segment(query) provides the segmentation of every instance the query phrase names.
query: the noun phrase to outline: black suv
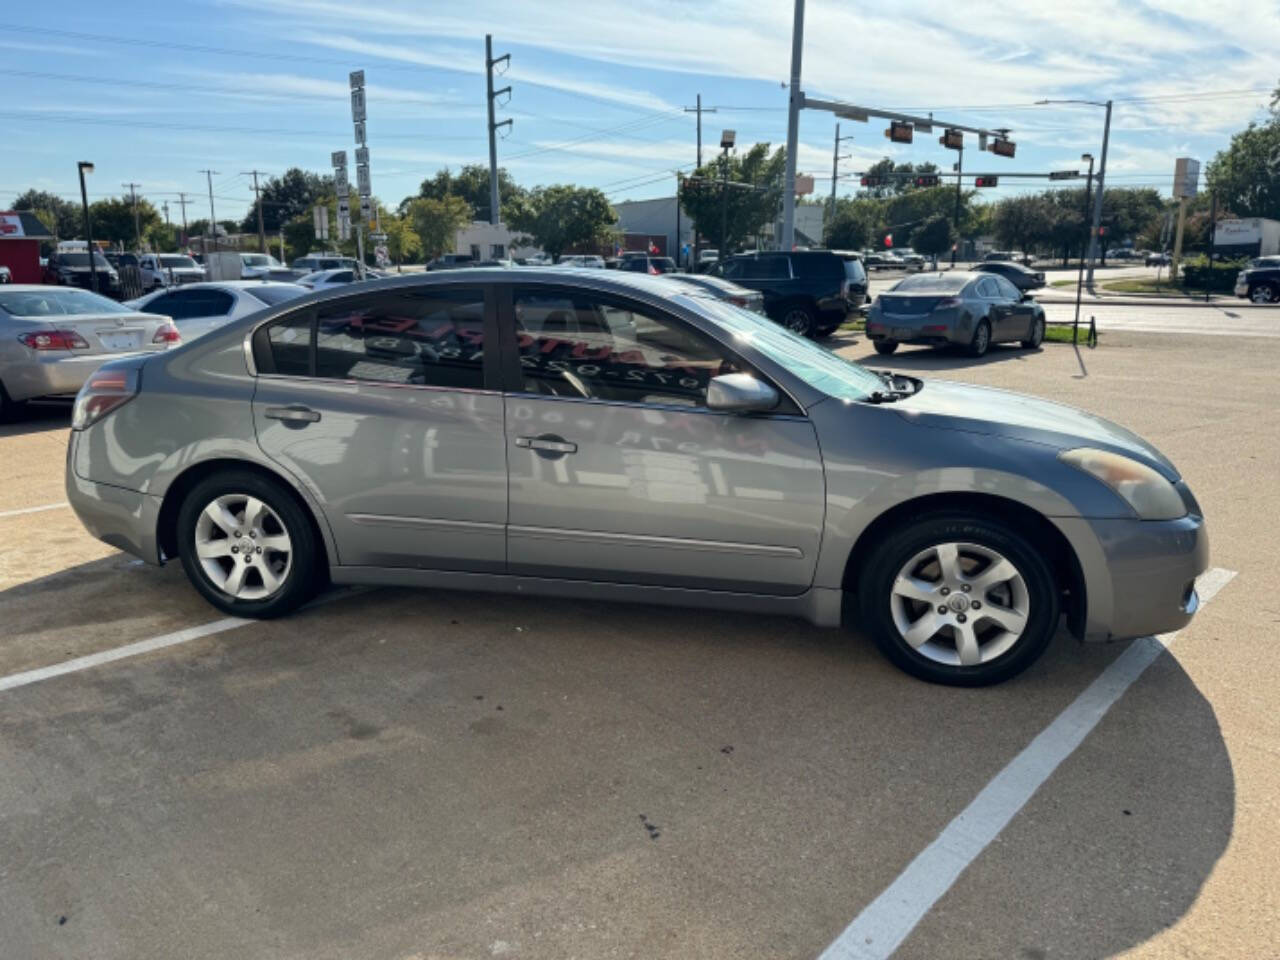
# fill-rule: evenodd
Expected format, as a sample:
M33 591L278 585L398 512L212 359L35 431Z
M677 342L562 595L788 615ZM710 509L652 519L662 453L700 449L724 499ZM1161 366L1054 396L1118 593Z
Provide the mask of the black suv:
M1252 261L1250 265L1238 274L1234 290L1236 295L1261 304L1280 303L1280 257L1264 257Z
M821 251L768 252L734 255L719 261L707 272L763 294L765 311L770 318L795 333L812 337L828 335L845 320L849 312L863 303L867 293L867 277L857 254L825 250Z

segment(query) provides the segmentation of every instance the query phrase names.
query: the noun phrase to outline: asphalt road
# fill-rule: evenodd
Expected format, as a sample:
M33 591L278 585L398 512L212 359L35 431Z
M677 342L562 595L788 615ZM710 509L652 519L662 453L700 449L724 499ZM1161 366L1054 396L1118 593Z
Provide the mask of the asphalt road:
M153 570L89 538L60 500L67 413L47 408L0 433L0 958L427 958L818 957L855 918L886 919L877 899L1022 752L1128 650L1128 645L1083 646L1061 634L1040 663L1009 684L977 692L926 686L890 668L861 637L786 620L633 606L391 589L339 594L280 622L225 622L187 586L177 565ZM980 360L905 347L889 361L899 369L1050 395L1117 419L1157 442L1181 467L1207 511L1216 567L1236 573L997 833L909 930L896 956L915 958L1269 957L1280 940L1280 812L1276 570L1280 529L1275 340L1143 336L1117 331L1093 352L1055 344L1036 352L998 348ZM21 674L155 638L167 644L114 662L80 661L60 675ZM857 337L836 346L884 365Z

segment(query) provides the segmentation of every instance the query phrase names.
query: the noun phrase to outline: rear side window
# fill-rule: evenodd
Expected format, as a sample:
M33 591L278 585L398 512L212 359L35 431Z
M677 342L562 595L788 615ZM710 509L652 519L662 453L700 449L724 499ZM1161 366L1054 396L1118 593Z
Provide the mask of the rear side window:
M784 256L762 256L750 261L746 261L750 266L746 275L747 279L777 280L791 278L791 272L788 258Z
M266 350L270 362L264 365L259 355L259 365L265 368L263 372L271 372L282 375L305 376L310 373L312 333L312 314L310 310L304 310L287 316L270 324L266 329Z
M399 291L344 299L317 309L315 376L327 378L464 389L484 388L483 358L484 344L484 290L480 288Z
M855 258L848 258L843 261L843 266L845 279L855 283L866 283L866 273L860 261Z

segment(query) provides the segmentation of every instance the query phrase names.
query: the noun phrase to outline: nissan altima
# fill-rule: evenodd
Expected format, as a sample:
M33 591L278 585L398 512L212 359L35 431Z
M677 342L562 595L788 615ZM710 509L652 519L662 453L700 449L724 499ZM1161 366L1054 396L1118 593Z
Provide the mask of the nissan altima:
M91 533L154 564L178 559L196 590L221 611L250 618L286 615L327 582L417 585L695 606L791 615L868 634L894 663L926 681L985 685L1013 676L1037 659L1061 623L1083 639L1123 638L1178 629L1198 608L1195 579L1209 564L1202 510L1173 464L1142 438L1101 418L1048 400L865 369L740 307L658 278L608 271L479 269L418 275L309 295L244 317L167 354L118 360L91 377L75 402L66 477L69 500Z

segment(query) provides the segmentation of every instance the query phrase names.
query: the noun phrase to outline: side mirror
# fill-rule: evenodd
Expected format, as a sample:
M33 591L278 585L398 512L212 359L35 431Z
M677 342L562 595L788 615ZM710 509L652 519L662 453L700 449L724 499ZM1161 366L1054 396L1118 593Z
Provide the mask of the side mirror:
M745 373L734 373L715 377L708 383L707 404L708 409L737 413L764 412L775 409L781 401L778 392L769 384Z

